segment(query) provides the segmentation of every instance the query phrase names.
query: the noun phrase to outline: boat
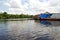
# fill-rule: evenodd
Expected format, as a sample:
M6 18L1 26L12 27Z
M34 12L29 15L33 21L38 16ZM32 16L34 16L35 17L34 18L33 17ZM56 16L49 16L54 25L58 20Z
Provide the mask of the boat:
M49 21L60 21L60 19L54 18L43 18L45 19L40 19L38 20Z
M34 18L36 20L40 20L51 21L60 21L60 19L58 18L51 18L51 17L53 14L46 12L47 13L42 13L38 15L35 15Z

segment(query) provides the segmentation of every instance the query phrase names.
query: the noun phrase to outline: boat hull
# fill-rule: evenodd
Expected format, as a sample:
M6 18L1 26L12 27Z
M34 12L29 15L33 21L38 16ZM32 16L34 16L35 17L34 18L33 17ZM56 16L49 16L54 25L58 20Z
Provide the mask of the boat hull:
M46 18L44 19L40 19L38 20L49 21L60 21L60 19L52 18Z

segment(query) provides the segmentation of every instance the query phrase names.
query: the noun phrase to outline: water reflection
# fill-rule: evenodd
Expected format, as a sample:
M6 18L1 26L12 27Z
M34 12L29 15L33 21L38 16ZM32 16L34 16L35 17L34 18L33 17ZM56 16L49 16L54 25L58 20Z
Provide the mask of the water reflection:
M60 26L60 21L43 21L35 20L35 22L48 26Z
M41 24L46 25L52 25L51 22L47 21L40 21Z
M8 33L7 21L0 21L0 40L7 40L7 34L8 36L7 32Z
M34 40L54 40L48 37L51 37L49 36L42 36L44 37L39 37Z
M59 35L57 36L56 34L58 33L58 34L60 34L60 33L59 33L60 31L59 30L60 30L60 27L58 27L58 26L60 22L57 22L55 21L54 23L53 21L51 22L51 21L34 21L34 20L25 20L25 21L0 21L0 40L54 40L54 39L57 39ZM48 27L46 27L45 25L48 25ZM56 25L56 27L52 27ZM50 24L51 26L49 26ZM55 24L58 24L58 25ZM54 25L52 26L52 25ZM42 25L43 24L43 25ZM56 37L55 37L56 36Z

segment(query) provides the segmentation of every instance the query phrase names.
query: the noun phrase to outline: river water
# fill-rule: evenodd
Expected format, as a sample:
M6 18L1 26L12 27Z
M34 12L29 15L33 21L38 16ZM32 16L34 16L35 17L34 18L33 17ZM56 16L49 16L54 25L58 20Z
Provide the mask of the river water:
M0 40L60 40L60 21L39 21L35 20L37 21L33 20L22 20L24 21L20 20L22 21L0 21Z

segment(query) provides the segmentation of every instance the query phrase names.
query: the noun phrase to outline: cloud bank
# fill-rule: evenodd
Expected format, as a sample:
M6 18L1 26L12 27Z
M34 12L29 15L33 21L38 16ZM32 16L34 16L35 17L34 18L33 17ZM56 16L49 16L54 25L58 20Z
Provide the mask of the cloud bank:
M47 12L56 13L60 13L60 0L0 0L0 6L1 4L0 11L7 11L8 13L15 14L22 14L20 13L29 14L34 14L32 15L38 14L42 12L46 12L47 10Z

